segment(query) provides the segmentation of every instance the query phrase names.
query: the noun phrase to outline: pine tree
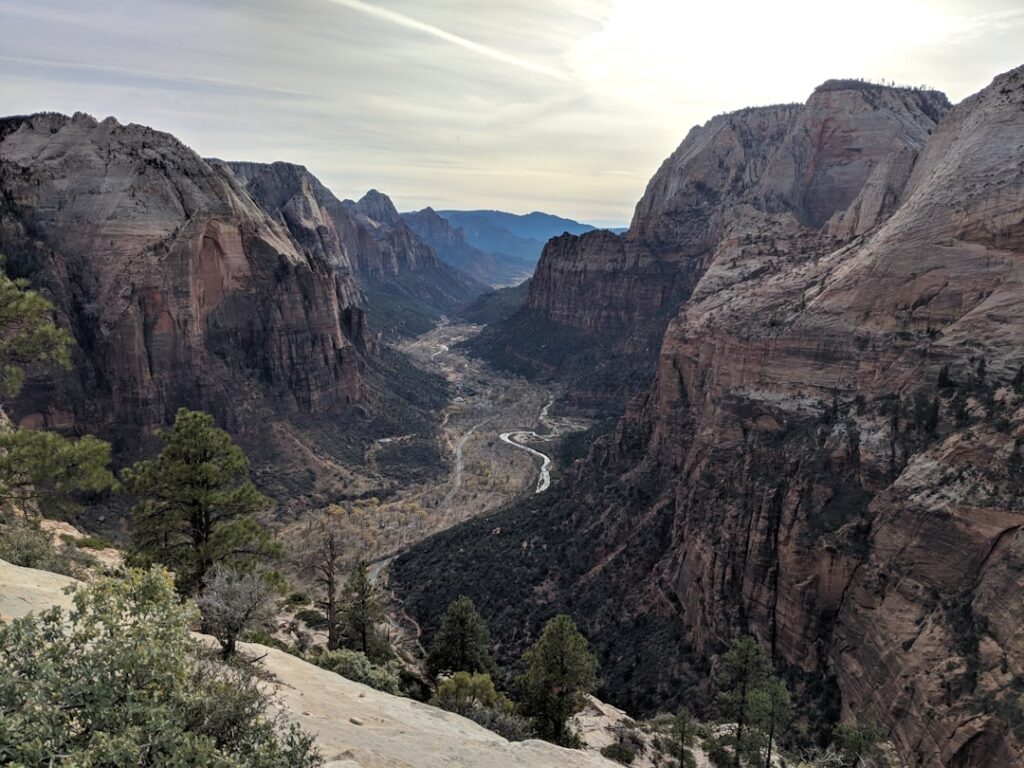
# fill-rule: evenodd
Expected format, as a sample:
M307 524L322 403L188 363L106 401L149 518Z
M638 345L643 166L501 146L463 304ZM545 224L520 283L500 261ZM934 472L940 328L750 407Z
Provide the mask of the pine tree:
M784 732L793 718L794 710L790 695L783 681L772 675L755 693L753 698L754 718L757 724L765 735L765 757L764 768L771 768L771 761L774 743Z
M114 477L108 468L111 456L110 444L88 435L76 441L71 441L53 432L14 429L0 432L0 501L15 503L20 509L25 509L28 503L38 504L41 512L48 512L63 504L70 493L77 491L99 492L115 486Z
M249 479L249 463L243 451L233 443L227 433L217 428L211 415L182 408L178 411L173 428L160 434L165 446L156 459L139 462L122 474L125 490L142 498L133 508L132 554L136 563L163 563L174 571L182 594L194 594L202 589L207 573L215 564L226 563L240 566L255 559L279 556L280 548L253 516L269 504Z
M718 690L717 700L723 716L736 722L736 741L734 753L734 767L740 768L741 754L750 750L751 741L748 729L757 717L756 705L758 696L771 676L771 665L764 651L752 636L744 636L734 640L729 650L722 656L715 674L715 683Z
M491 640L487 627L471 599L465 596L461 596L446 609L441 626L435 638L427 660L428 670L435 676L442 672L452 672L485 673L493 677L497 675L497 666L490 652Z
M99 492L115 486L114 477L107 468L110 460L110 446L90 435L74 442L52 432L10 428L5 422L0 428L0 502L13 504L24 511L36 505L45 514L74 491ZM25 367L49 363L66 368L70 366L71 336L53 323L53 304L29 288L26 280L9 278L3 270L5 258L0 254L0 397L12 397L20 392L25 376Z
M25 375L24 367L35 364L56 364L65 368L70 366L69 350L72 338L63 330L52 322L53 305L36 292L29 289L25 279L11 279L3 270L5 258L0 254L0 396L14 396L20 391Z
M687 708L681 707L672 722L671 735L671 754L675 756L678 763L678 768L692 768L697 765L691 749L694 745L697 734L697 724L691 712Z
M369 578L366 563L360 562L347 580L344 589L344 603L343 616L345 631L349 644L372 659L380 655L374 643L376 636L376 625L385 618L377 587Z
M955 386L955 383L951 380L950 371L948 364L944 364L940 370L938 377L937 385L939 389L947 389Z
M541 737L559 744L572 744L574 739L568 728L568 719L585 706L585 696L597 686L597 660L590 651L585 637L579 632L571 617L563 614L555 617L547 622L538 641L523 655L526 669L519 681L524 713L532 718Z

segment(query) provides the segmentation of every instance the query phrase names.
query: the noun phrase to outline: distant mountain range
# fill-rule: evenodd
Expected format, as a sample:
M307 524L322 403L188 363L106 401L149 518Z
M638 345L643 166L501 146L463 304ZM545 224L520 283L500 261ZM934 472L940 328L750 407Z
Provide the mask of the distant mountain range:
M600 228L570 219L537 211L527 214L516 214L494 210L435 210L427 207L421 211L402 214L407 224L436 251L441 259L477 278L494 286L516 285L531 276L546 243L552 238L565 233L580 235ZM613 232L622 233L626 228L616 228Z

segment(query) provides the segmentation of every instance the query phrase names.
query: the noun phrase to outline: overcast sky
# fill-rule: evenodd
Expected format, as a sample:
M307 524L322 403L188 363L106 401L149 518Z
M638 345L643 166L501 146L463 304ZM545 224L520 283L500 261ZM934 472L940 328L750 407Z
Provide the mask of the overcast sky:
M400 208L496 208L518 212L541 210L602 224L627 222L648 179L691 126L721 112L746 106L805 100L815 85L830 77L863 77L939 87L955 102L986 85L996 74L1024 63L1024 0L860 0L857 4L808 1L522 0L0 0L0 114L78 110L169 130L205 156L263 161L284 160L305 164L341 197L357 197L372 186L391 195Z

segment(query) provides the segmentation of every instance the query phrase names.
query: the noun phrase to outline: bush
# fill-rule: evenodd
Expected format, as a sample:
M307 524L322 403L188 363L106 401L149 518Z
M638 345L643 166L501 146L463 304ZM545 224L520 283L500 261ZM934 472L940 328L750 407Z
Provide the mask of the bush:
M226 567L218 565L210 573L209 580L196 603L202 614L203 629L216 637L221 645L224 658L228 658L235 653L236 641L243 632L253 629L266 629L272 622L274 615L273 594L263 575L257 572L237 573Z
M242 639L245 642L253 643L280 650L295 656L302 658L302 654L298 649L286 642L281 640L262 629L256 629L245 633Z
M610 759L625 765L631 764L634 760L636 756L635 752L628 746L620 742L615 742L602 748L600 751L602 755Z
M189 766L221 765L236 768L269 768L282 765L309 768L323 764L310 737L275 713L249 668L230 668L213 661L188 630L198 616L192 604L180 602L170 574L156 567L148 572L131 569L123 579L104 578L76 591L73 608L67 614L59 607L0 626L0 763L39 766L54 764L92 766L164 765Z
M374 665L362 652L346 649L321 652L313 660L315 664L350 680L364 684L381 691L397 695L400 693L400 680L396 662L385 666Z
M51 536L40 528L38 522L32 519L13 517L0 526L0 558L14 565L43 570L66 575L71 575L87 566L95 564L95 559L70 547L59 551L55 548Z
M74 545L81 549L90 549L99 550L113 548L113 543L106 539L99 536L89 535L74 540Z
M510 741L519 741L534 738L535 733L529 720L513 711L507 711L484 707L475 707L461 714L465 717Z
M733 756L720 741L714 740L704 743L710 763L718 768L730 768L733 764Z
M323 613L316 609L304 609L295 613L295 618L301 621L311 629L320 630L326 630L328 626L327 620Z
M442 708L462 715L475 708L488 708L507 712L512 710L512 704L507 697L497 691L489 675L481 673L458 672L441 683L432 703Z

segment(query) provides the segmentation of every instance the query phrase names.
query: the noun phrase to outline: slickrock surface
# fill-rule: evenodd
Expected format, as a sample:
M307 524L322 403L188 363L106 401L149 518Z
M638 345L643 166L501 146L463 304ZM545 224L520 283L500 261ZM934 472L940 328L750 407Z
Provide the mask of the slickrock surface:
M452 765L479 768L609 768L615 764L594 753L561 748L541 741L509 742L469 720L437 708L375 690L322 669L279 650L243 642L239 651L262 659L261 664L276 680L275 693L287 716L313 734L329 768L447 768ZM8 620L57 605L70 607L70 598L62 590L78 582L64 576L15 566L0 560L0 620Z
M799 703L810 709L840 705L837 717L879 721L909 765L963 768L1024 763L1021 698L1024 685L1024 473L1024 327L1024 67L997 77L990 86L943 115L944 101L932 94L845 83L826 83L804 107L767 108L717 118L692 133L652 181L621 250L609 239L593 264L581 255L572 289L585 296L585 275L619 258L637 234L661 254L704 260L689 297L667 329L651 390L633 402L617 428L551 497L446 534L393 565L391 575L428 634L436 619L416 584L429 583L432 603L465 592L480 605L525 606L484 613L501 641L523 646L522 630L563 609L572 612L601 653L605 698L634 709L707 693L708 666L736 634L755 633L791 677ZM628 305L615 295L595 297L580 323ZM474 561L507 564L488 578Z

